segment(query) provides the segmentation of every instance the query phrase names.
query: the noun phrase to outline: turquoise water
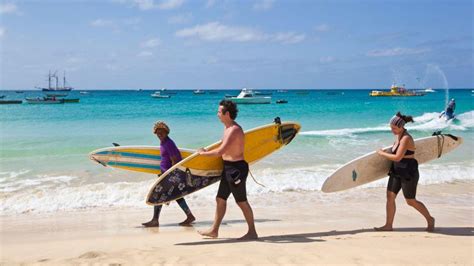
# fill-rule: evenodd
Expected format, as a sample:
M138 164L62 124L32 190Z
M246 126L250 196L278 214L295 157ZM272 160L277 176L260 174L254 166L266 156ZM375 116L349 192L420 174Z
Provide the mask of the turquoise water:
M0 181L2 208L2 213L57 211L105 206L143 206L143 198L155 177L148 175L105 168L90 161L87 154L93 150L109 146L114 142L124 145L160 145L151 131L155 120L165 120L171 128L171 136L180 147L194 149L208 145L219 140L222 133L222 126L216 116L218 102L227 94L237 95L238 91L224 90L211 94L195 95L190 91L181 91L167 99L150 98L151 91L90 91L86 95L74 90L69 97L80 97L80 103L53 105L0 105L1 145ZM368 97L369 90L310 90L303 93L290 90L285 93L272 92L272 105L240 105L237 121L246 129L270 123L278 116L285 120L298 121L302 126L302 132L289 146L253 166L254 175L262 182L272 183L267 188L249 187L249 193L279 192L289 190L318 191L326 176L347 161L383 146L390 145L394 140L386 123L397 110L415 117L415 123L407 125L414 138L427 136L438 130L464 137L465 143L458 149L445 157L423 166L425 177L420 183L425 184L470 179L474 163L472 151L473 145L473 93L471 89L459 90L448 90L440 89L421 97ZM448 123L438 118L448 98L456 98L458 119ZM0 91L8 99L40 96L41 92L29 91L20 94L11 91ZM213 198L213 190L209 189L194 197ZM17 199L27 195L31 199L27 202L18 203ZM275 104L276 99L287 99L288 104ZM291 173L292 179L286 178Z

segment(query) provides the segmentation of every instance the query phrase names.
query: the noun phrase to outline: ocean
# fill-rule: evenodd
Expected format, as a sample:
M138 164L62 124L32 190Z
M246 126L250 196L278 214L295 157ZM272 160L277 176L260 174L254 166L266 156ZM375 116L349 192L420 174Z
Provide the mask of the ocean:
M91 90L86 94L80 94L78 90L70 93L69 98L80 98L80 103L73 103L53 105L32 105L28 104L0 105L0 205L1 215L14 215L26 213L39 213L62 212L99 208L150 208L144 202L145 196L157 176L106 168L88 159L88 153L96 149L112 146L113 142L123 145L159 145L159 141L152 133L153 123L158 120L164 120L171 128L170 136L179 147L195 149L206 146L221 139L223 127L217 118L218 103L226 94L237 95L237 90L218 90L195 96L191 90L178 90L168 100L149 97L153 91L111 90ZM245 130L273 122L275 117L279 117L284 121L297 121L303 126L300 134L286 147L252 166L251 170L256 179L266 187L259 186L249 179L247 183L249 198L256 198L260 193L311 192L321 193L321 198L330 199L327 195L322 196L320 189L326 177L343 164L361 155L392 144L395 139L389 130L388 121L397 111L414 116L415 122L407 125L409 132L416 138L429 136L436 131L462 136L465 144L453 152L439 159L420 166L420 185L473 181L474 159L473 153L474 143L474 106L472 89L438 90L421 97L369 97L370 90L348 90L289 90L282 92L271 90L272 104L260 105L240 105L237 120ZM217 190L217 184L186 197L192 205L211 205ZM448 123L437 118L450 98L455 98L457 119ZM20 99L42 95L40 91L26 91L22 94L11 91L0 91L0 95L6 95L6 99ZM386 186L385 179L355 189ZM275 104L277 99L286 99L288 104ZM337 197L341 193L329 194Z

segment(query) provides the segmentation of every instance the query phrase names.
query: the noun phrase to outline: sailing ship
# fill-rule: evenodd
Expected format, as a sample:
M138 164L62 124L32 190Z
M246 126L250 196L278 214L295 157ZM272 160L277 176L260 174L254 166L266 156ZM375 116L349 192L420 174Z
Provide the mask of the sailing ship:
M57 75L57 71L56 71L52 74L51 75L51 70L48 75L48 87L46 88L37 88L40 89L43 91L54 92L68 92L72 90L74 88L70 86L65 85L67 84L66 78L66 74L64 71L63 80L63 85L64 86L60 87L59 82L59 76ZM55 86L52 86L52 80L55 79Z

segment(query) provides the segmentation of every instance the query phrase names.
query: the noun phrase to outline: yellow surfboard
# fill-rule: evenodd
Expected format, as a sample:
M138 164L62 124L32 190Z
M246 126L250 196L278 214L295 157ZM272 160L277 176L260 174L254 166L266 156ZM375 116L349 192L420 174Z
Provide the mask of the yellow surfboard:
M150 205L160 205L180 198L186 195L193 193L220 180L223 168L223 160L219 157L211 157L201 156L196 152L181 161L160 176L160 178L152 185L146 199L146 203ZM290 143L299 131L301 127L297 122L277 122L249 130L245 132L245 141L244 158L250 164L252 164ZM220 141L205 148L211 150L218 148L222 142Z

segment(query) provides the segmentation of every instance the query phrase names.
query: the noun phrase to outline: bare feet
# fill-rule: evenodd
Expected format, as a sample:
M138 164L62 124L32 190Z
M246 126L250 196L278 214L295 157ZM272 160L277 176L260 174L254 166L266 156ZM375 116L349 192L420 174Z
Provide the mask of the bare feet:
M182 221L184 222L179 223L180 226L190 226L192 222L196 221L195 220L195 217L191 214L187 216L186 220Z
M258 236L256 232L249 232L243 236L237 239L240 240L254 240L258 239Z
M431 217L430 222L429 220L428 225L426 229L427 232L433 232L435 227L435 218L433 217Z
M151 220L151 221L144 223L141 224L145 227L159 227L159 223L158 220Z
M393 231L393 230L392 226L389 226L385 225L381 227L374 227L374 230L377 231Z
M211 230L207 230L209 231L198 231L198 232L200 235L212 238L217 238L218 236L218 232L215 232Z

